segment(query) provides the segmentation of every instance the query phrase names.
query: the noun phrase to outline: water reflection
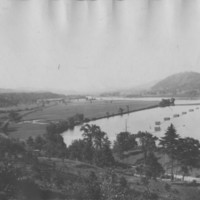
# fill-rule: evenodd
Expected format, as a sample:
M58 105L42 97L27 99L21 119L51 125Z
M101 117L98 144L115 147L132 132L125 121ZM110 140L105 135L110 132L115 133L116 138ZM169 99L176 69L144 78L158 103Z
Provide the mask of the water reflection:
M108 119L103 119L92 122L89 124L95 124L101 127L102 130L108 133L109 139L113 142L116 138L116 134L121 132L127 130L132 133L136 133L139 131L147 131L157 136L158 137L162 137L164 133L172 122L176 126L177 133L181 135L181 137L193 137L200 140L199 130L200 132L200 126L198 126L198 122L200 115L200 109L195 106L174 106L176 107L159 108L148 110L133 113L120 116L112 117ZM82 133L80 130L80 126L74 128L74 130L70 131L66 131L63 135L66 144L70 144L73 140L77 139L82 138ZM159 122L162 123L158 126L161 128L161 131L154 131L156 126L155 122ZM171 120L167 121L163 118L168 118ZM178 117L174 116L178 114ZM193 112L190 111L192 108ZM185 112L185 114L182 113Z

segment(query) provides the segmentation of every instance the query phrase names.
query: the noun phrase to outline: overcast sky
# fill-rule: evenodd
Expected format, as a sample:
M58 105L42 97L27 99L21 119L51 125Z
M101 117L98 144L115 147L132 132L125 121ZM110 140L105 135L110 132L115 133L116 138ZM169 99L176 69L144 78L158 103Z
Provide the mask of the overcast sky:
M84 0L80 1L74 0L0 0L0 88L18 88L55 89L68 91L87 92L94 92L122 88L128 88L151 81L158 80L174 73L185 71L200 71L200 0L125 0L121 1L117 0Z

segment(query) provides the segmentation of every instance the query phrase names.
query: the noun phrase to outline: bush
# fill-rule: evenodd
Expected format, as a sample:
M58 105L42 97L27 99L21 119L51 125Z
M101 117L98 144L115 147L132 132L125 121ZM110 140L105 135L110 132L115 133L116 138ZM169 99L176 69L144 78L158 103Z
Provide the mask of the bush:
M128 184L126 178L122 177L121 177L119 181L121 187L125 188L125 186L126 188Z
M171 189L171 184L170 186L167 182L165 185L165 190L169 192Z
M188 184L191 186L197 186L199 184L195 181L197 180L193 180Z

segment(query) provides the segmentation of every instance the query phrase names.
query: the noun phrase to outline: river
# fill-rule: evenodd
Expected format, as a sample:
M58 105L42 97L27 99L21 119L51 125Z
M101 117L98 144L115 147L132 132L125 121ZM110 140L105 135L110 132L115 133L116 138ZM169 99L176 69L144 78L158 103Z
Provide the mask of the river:
M155 135L155 136L162 137L168 126L173 123L176 129L178 134L183 137L192 137L200 140L200 127L199 123L200 115L200 106L194 105L189 105L185 106L181 105L179 106L168 107L162 108L157 108L141 111L135 112L121 116L117 116L109 118L102 119L90 122L89 124L95 124L101 127L101 129L107 133L109 138L113 142L116 138L116 134L126 130L132 133L136 133L139 131L147 131ZM82 133L80 130L81 126L76 126L73 130L69 130L63 133L64 141L68 146L73 140L78 139L82 137ZM179 100L178 102L179 104L192 103L200 103L199 100L193 100L189 101L185 100ZM160 127L161 131L155 131L155 127ZM165 122L165 120L166 117L171 119ZM159 122L160 124L159 126L154 123ZM178 114L180 116L174 116Z

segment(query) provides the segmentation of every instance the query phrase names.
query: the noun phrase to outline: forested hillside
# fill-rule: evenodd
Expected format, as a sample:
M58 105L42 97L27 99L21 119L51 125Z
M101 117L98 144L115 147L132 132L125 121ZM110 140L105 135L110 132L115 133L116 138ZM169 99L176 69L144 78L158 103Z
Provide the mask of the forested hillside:
M66 96L64 95L63 95L47 92L43 93L37 92L34 92L30 93L0 93L0 107L16 106L20 104L27 104L36 103L38 99L58 98L62 98Z
M194 72L183 72L185 73L181 73L175 74L164 79L159 82L152 87L152 91L158 94L170 94L184 96L199 96L200 94L200 73Z

